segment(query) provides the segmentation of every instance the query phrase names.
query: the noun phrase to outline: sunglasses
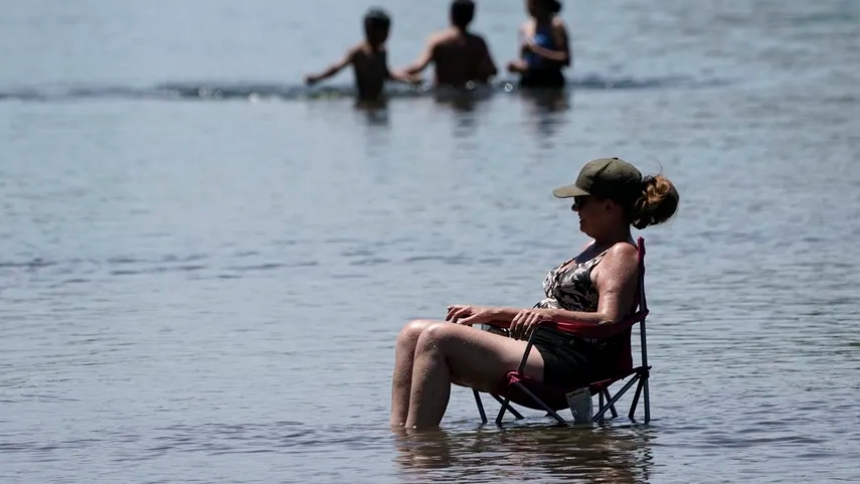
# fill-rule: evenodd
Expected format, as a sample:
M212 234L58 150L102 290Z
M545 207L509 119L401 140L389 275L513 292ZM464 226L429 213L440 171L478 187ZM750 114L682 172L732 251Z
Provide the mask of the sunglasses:
M575 196L574 198L573 196L574 202L571 208L573 210L578 210L582 208L583 208L590 196Z

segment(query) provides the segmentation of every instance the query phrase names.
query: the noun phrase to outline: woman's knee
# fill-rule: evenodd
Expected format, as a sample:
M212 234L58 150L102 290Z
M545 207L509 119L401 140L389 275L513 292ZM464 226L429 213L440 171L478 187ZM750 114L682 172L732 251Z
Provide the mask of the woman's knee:
M397 347L405 347L414 348L419 339L421 333L436 322L429 320L412 320L403 327L400 332L397 339Z
M446 322L437 322L427 326L421 333L416 345L416 353L431 351L442 350L451 340L459 337L453 327L456 326L452 323Z

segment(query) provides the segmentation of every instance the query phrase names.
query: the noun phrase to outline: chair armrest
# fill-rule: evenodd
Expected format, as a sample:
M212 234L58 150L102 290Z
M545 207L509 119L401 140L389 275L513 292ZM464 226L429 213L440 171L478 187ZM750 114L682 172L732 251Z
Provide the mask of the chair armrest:
M617 323L586 324L581 322L569 321L564 322L556 321L542 321L538 324L542 327L552 328L565 333L579 337L593 339L605 339L613 337L627 330L634 325L645 320L649 312L648 310L643 310L632 314L623 320Z
M482 324L499 328L504 328L506 329L510 327L511 323L510 321L502 321L498 320L496 321L492 321L480 323Z

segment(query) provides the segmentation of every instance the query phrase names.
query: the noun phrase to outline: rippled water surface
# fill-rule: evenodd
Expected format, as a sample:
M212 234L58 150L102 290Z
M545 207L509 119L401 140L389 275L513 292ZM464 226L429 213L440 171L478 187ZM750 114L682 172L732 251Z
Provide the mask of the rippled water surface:
M303 72L323 67L359 36L362 2L332 0L304 3L264 1L11 2L0 21L0 447L0 482L633 482L860 482L860 353L857 239L860 233L860 6L854 1L672 1L569 2L565 13L577 58L569 92L561 99L538 99L504 89L505 75L485 97L454 101L400 88L383 111L358 110L348 98L349 73L313 91L299 87ZM550 188L572 180L582 162L601 156L624 156L648 172L663 171L681 189L682 209L672 224L647 230L653 420L648 427L623 420L592 430L557 429L539 412L504 430L480 424L470 391L456 388L441 433L393 435L387 427L394 336L413 317L442 317L446 305L459 302L529 306L541 297L542 275L585 243L566 204L552 198ZM416 56L428 32L445 24L445 2L386 2L394 21L390 63L401 66ZM514 55L522 5L514 1L480 3L476 28L486 34L501 66Z

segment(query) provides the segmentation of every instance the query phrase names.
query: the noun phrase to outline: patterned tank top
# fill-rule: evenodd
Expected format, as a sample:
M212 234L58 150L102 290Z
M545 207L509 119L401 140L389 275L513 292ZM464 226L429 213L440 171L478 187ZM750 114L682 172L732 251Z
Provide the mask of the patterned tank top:
M543 287L546 298L537 303L533 308L551 308L582 312L597 312L599 295L591 279L591 273L594 267L600 263L607 252L605 251L584 262L571 264L575 259L570 259L550 271L546 276L543 283Z
M568 260L550 271L544 279L543 286L546 298L537 303L534 307L544 309L551 308L582 312L596 312L598 308L599 294L591 279L592 270L603 260L607 250L584 262L570 264L576 258ZM611 338L599 340L595 339L581 338L576 339L589 345L600 352L612 362L627 335L622 334Z

